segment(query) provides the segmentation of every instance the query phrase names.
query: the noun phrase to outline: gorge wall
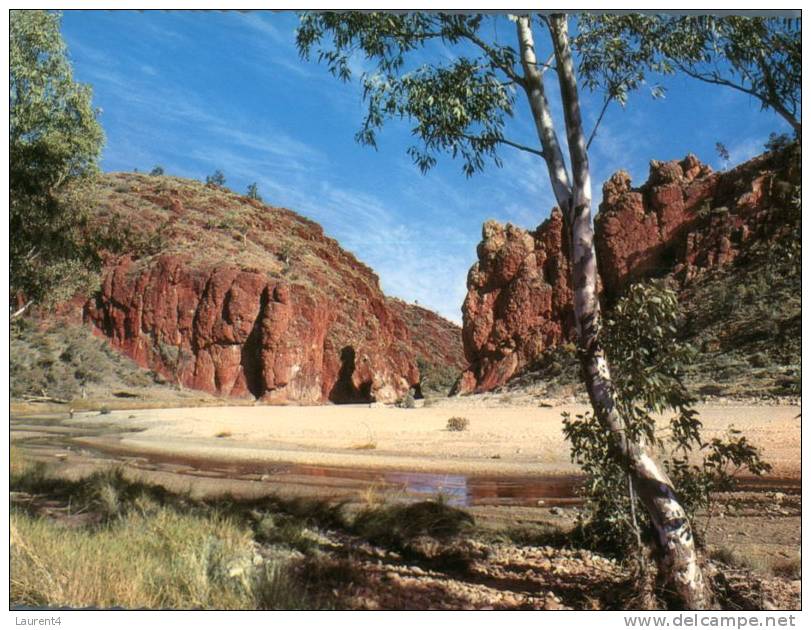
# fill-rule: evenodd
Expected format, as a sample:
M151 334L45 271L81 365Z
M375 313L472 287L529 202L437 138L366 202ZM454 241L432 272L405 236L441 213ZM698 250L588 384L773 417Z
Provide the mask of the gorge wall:
M117 348L143 366L155 370L177 384L223 396L250 397L269 402L394 402L419 382L418 357L462 366L459 328L439 317L411 316L412 305L393 302L381 292L376 274L324 234L320 226L288 210L271 207L223 189L175 178L120 174L107 176L104 195L95 213L96 226L110 235L110 251L106 252L101 290L83 306L84 319Z
M679 161L651 162L648 181L638 188L632 187L630 175L623 171L616 172L603 186L603 199L594 221L602 302L608 307L630 283L648 278L668 276L681 289L707 270L730 264L753 242L769 241L780 230L779 209L791 203L791 197L800 181L800 162L796 147L761 155L729 171L714 172L691 154ZM554 208L550 218L533 231L489 221L484 224L477 262L471 267L467 282L468 291L463 307L463 345L468 365L456 387L457 393L484 392L504 384L538 358L545 349L574 339L571 284L566 250L567 244L560 211Z

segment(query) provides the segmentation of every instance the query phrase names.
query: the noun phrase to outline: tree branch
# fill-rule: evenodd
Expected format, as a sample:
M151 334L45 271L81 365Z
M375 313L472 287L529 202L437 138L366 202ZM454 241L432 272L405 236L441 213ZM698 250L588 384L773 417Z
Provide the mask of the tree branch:
M489 139L494 142L506 145L542 158L546 158L542 150L501 137ZM486 139L484 138L469 134L461 133L457 134L457 137L472 141L481 141Z
M556 66L552 66L552 61L554 60L555 52L551 52L544 64L537 64L535 65L543 69L539 70L541 75L545 73L549 69L551 68L556 70Z
M502 137L496 140L498 142L535 155L540 157L545 158L543 151L538 149L521 144Z
M588 207L590 212L591 192L590 175L586 141L583 133L582 118L573 61L569 47L566 15L554 14L548 18L549 27L551 32L558 70L558 75L573 179L573 213L581 212L581 207Z
M542 75L537 66L530 20L528 16L517 16L516 25L521 61L526 77L524 87L542 147L550 179L558 206L565 212L569 206L572 192L568 173L554 126L548 101L545 93Z
M801 135L801 122L794 117L778 101L776 103L753 90L723 78L719 76L711 77L704 75L681 63L676 61L676 65L682 72L695 79L711 84L729 87L743 93L755 98L764 104L770 107L788 122L797 133Z
M34 302L34 299L30 300L18 310L11 313L10 320L13 320L23 315Z
M586 150L589 149L596 135L599 126L606 112L608 106L613 99L609 95L606 99L593 129L586 144Z
M511 66L497 62L495 52L491 46L490 46L475 34L466 31L466 32L461 33L461 36L467 39L481 49L492 60L494 65L500 69L513 81L522 85L524 84L525 78L516 72Z

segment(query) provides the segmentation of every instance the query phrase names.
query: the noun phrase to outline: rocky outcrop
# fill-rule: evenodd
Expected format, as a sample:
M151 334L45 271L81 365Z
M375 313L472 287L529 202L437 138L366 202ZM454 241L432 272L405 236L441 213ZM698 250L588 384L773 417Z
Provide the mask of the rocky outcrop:
M595 243L605 299L610 304L630 283L646 278L673 275L682 284L706 270L731 263L752 241L769 240L781 226L774 210L788 206L794 185L800 182L799 161L789 152L772 152L757 157L728 172L715 173L691 154L681 161L662 162L651 161L649 180L639 188L633 190L627 173L621 171L613 175L603 188L603 199L595 220Z
M793 148L787 151L766 153L730 171L717 174L691 154L679 161L651 162L648 181L639 188L632 188L630 175L623 171L616 172L603 186L603 199L595 220L595 239L603 302L609 306L630 283L647 278L669 276L683 286L708 269L732 262L752 242L767 240L780 228L779 208L787 206L795 186L800 180L800 161ZM501 385L539 357L546 348L573 338L572 298L561 213L555 208L550 218L533 232L488 221L483 227L483 239L478 248L478 262L469 270L467 296L463 306L463 344L469 366L456 389L461 393L487 391Z
M468 292L463 305L463 346L469 367L464 371L456 388L458 393L489 390L505 382L534 359L546 348L572 337L574 327L570 273L562 214L555 208L549 218L532 233L509 224L505 226L490 220L483 225L482 240L477 249L479 259L470 270L467 281Z
M95 215L120 232L138 208L138 226L131 229L138 237L120 246L127 253L107 255L101 291L84 305L84 319L142 367L152 368L179 385L224 396L249 397L271 402L392 402L420 382L413 332L401 309L382 294L375 274L323 233L318 225L290 211L266 206L222 190L211 189L187 180L129 175L109 176L109 200ZM435 345L448 348L447 357L454 356L452 331ZM455 337L456 353L461 353L460 338Z

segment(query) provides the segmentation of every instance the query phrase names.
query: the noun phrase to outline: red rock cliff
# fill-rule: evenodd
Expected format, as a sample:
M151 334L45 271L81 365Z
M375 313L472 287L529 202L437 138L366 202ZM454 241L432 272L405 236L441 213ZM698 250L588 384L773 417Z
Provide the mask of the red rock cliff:
M777 227L772 208L787 204L794 184L800 182L799 160L789 152L764 154L730 171L717 174L691 154L681 161L651 162L648 182L638 188L632 188L629 174L619 170L603 185L603 199L595 220L595 242L601 278L603 300L609 304L632 282L646 278L669 275L683 284L709 268L730 263L752 239L768 239ZM491 221L485 223L477 261L468 273L468 293L463 306L463 344L469 366L460 379L458 392L486 391L503 384L538 357L542 350L573 337L572 297L561 215L556 208L549 219L533 232Z
M120 174L109 176L106 198L96 212L99 223L106 225L119 250L136 252L107 258L101 291L84 306L85 320L135 361L187 387L226 396L251 397L273 402L312 402L395 401L420 380L411 330L401 314L380 291L377 275L324 234L318 225L290 211L266 206L232 193L185 180ZM443 343L455 342L451 333Z
M463 373L457 388L458 393L489 390L504 383L548 347L571 337L574 323L571 304L572 296L563 220L559 210L553 209L551 217L531 233L510 224L504 226L494 221L487 221L483 227L483 239L477 249L479 260L470 270L467 281L468 292L463 305L463 345L469 368Z

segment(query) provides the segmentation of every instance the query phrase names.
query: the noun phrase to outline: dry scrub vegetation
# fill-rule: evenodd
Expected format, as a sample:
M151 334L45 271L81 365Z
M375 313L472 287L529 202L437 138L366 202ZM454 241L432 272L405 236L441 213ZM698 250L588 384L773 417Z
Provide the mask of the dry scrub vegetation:
M243 501L226 496L205 500L139 482L120 469L101 470L75 481L53 476L47 467L28 461L15 446L11 454L11 606L56 607L210 609L497 609L624 608L635 605L638 587L631 569L619 559L580 547L576 536L549 522L493 527L478 523L471 512L453 507L441 498L413 503L389 503L372 490L360 504L273 496ZM725 580L720 602L727 608L761 607L768 601L785 608L798 605L787 585L795 573L794 567L779 567L786 577L764 579L736 565L731 557L714 561Z

